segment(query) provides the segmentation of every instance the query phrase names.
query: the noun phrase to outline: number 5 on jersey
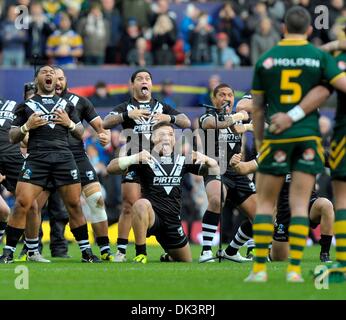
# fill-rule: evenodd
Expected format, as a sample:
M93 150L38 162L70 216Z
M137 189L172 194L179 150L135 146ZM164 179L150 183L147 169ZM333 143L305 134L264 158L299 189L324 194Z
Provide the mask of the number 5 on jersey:
M302 71L301 69L289 69L287 70L282 70L281 74L281 78L280 89L284 91L290 91L293 93L289 94L281 94L280 97L280 103L285 104L292 104L297 103L301 100L302 94L302 89L300 84L294 81L294 78L298 78L301 75Z

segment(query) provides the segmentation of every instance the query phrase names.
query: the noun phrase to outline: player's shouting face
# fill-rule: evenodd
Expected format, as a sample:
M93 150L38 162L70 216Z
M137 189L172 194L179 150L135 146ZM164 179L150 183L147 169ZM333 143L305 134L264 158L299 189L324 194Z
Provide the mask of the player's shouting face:
M156 129L154 128L153 134L152 136L152 140L154 144L154 148L160 155L165 156L169 156L173 151L173 150L175 143L175 136L173 127L170 125L163 125L159 124L161 125Z
M139 72L134 79L133 84L132 82L133 93L135 98L141 100L149 100L151 99L152 81L150 74L146 72Z
M216 108L220 108L227 102L229 102L229 106L231 109L234 103L234 94L232 89L228 87L222 87L217 90L218 91L213 93L212 101L214 105Z
M62 69L57 68L55 69L56 75L56 80L55 93L60 96L65 89L66 89L67 83L66 78Z
M54 68L53 68L49 66L43 66L38 72L37 76L36 77L36 83L38 87L39 90L44 94L53 94L55 90L56 82L56 74Z

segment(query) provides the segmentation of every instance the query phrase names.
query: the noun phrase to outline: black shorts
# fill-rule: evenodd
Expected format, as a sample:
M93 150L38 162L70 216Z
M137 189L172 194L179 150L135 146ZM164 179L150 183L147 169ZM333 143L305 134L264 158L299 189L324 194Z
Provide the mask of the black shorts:
M136 183L140 184L140 179L139 177L134 170L130 166L126 172L122 175L122 183Z
M79 172L81 181L81 185L84 186L94 182L98 182L99 181L97 175L97 174L88 157L86 153L82 153L78 154L74 154L74 156Z
M17 153L19 154L5 155L0 156L0 172L1 174L6 176L6 178L1 184L9 191L13 193L14 193L20 172L23 166L23 165L25 158L21 153Z
M46 188L50 182L54 187L59 188L60 186L78 183L80 183L80 175L75 161L72 152L49 152L45 153L38 153L30 154L25 161L19 177L19 181L31 183Z
M247 176L241 175L235 173L230 171L226 171L226 173L222 176L222 180L223 184L227 187L227 199L235 207L240 205L248 198L252 195L256 193L256 187L254 182L250 180Z
M274 229L273 240L283 242L287 242L289 237L288 230L290 222L291 215L289 205L288 194L284 193L286 194L281 194L278 203L277 210L277 214L274 223ZM318 198L317 194L313 191L310 199L308 213L310 218L310 211L314 203ZM318 223L312 222L309 218L310 227L314 229L320 224Z
M147 232L147 237L154 235L157 240L164 250L172 249L176 249L184 247L188 242L187 238L182 227L181 223L168 223L164 221L158 216L154 209L155 215L155 220L153 225Z

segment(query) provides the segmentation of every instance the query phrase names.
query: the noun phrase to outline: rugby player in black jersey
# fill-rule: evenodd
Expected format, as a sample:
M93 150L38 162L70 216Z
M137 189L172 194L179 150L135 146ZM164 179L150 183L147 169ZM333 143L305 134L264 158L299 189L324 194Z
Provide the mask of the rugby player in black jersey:
M9 219L6 231L6 245L3 250L3 254L0 258L0 263L13 263L13 254L19 239L23 233L25 227L27 214L33 202L50 181L58 189L70 216L70 228L81 249L83 262L97 262L101 261L91 252L86 221L81 209L80 200L81 189L79 172L68 143L68 132L81 139L84 129L75 112L73 104L55 95L56 76L55 69L48 65L38 68L35 77L35 82L37 86L37 94L32 98L17 106L13 123L9 134L11 143L19 143L29 131L28 148L29 155L25 161L20 174L16 188L16 200L13 212Z
M191 262L192 258L191 252L186 235L183 230L180 217L182 178L185 173L218 175L220 171L216 160L208 157L198 152L193 151L192 159L182 155L174 153L175 137L173 125L165 123L159 123L153 127L152 137L153 147L151 154L146 150L130 156L117 158L111 161L107 168L108 172L112 174L119 174L125 171L131 166L139 178L141 185L142 198L136 201L132 208L133 212L132 225L135 234L136 254L134 261L140 263L147 263L146 242L146 236L154 235L162 247L174 261Z
M215 157L220 159L224 164L219 163L221 170L224 193L233 204L238 207L246 214L249 219L244 222L239 228L237 233L229 246L221 253L223 257L236 262L247 262L252 260L242 257L238 251L239 247L250 239L252 235L252 221L255 215L256 202L255 187L254 183L247 177L238 175L231 167L229 162L233 154L240 152L242 143L241 134L249 127L241 124L237 124L237 121L248 120L248 115L246 111L242 111L232 115L231 110L234 103L234 93L232 88L227 84L220 84L213 90L212 101L216 110L209 110L199 118L200 127L204 130L205 145L205 154L211 156L211 147L215 149ZM220 217L221 207L221 181L214 176L206 176L204 181L209 204L202 221L203 246L199 261L202 262L213 262L211 246L213 238L217 229ZM226 110L222 108L228 103ZM223 168L226 168L223 174Z
M108 235L108 219L106 214L104 201L101 190L101 186L98 179L97 174L88 157L85 151L83 142L69 133L69 144L79 170L82 188L82 193L90 210L90 216L92 227L96 237L96 242L100 249L101 259L104 260L113 261L114 257L111 253ZM72 93L67 90L67 80L64 71L59 67L55 67L57 80L56 87L56 94L73 103L80 121L86 121L96 132L101 145L106 146L110 141L110 135L109 130L105 130L102 125L102 120L91 103L88 99Z
M289 190L291 178L290 174L286 175L284 184L280 192L276 208L276 215L274 223L274 231L272 245L268 258L272 261L283 261L287 260L289 255L288 230L290 222L291 214L289 203ZM333 234L334 213L333 204L326 198L322 197L318 197L317 193L313 191L310 198L308 215L311 228L315 229L320 224L321 236L319 242L321 246L320 255L320 262L331 262L330 255L330 250ZM256 160L253 160L245 162L241 161L241 154L235 154L231 160L232 167L241 175L245 175L253 173L257 170L257 164Z
M15 101L6 100L0 100L0 171L4 176L3 184L9 192L14 194L19 174L23 165L26 155L22 153L21 149L19 144L11 144L9 140L9 131L13 122L16 103ZM39 251L39 245L38 232L32 233L29 231L25 233L25 242L29 247L27 251L28 255L26 259L30 261L43 262L51 262L43 257L42 256ZM6 203L0 196L0 239L4 235L8 214L10 211ZM31 229L31 226L35 226L40 223L40 218L35 200L29 211L26 227L26 230ZM25 93L29 88L26 87L30 84L25 84Z
M110 114L105 117L103 125L105 129L110 129L120 124L122 125L123 129L129 129L138 139L137 152L142 150L142 145L149 141L153 125L159 122L172 123L181 128L185 128L190 127L191 123L187 116L175 110L168 105L153 98L151 94L152 88L152 75L147 69L139 69L131 75L132 97L127 101L116 106ZM140 197L140 186L133 170L128 170L127 174L123 177L122 185L123 207L119 218L117 246L118 250L115 257L115 262L121 262L126 261L126 249L128 241L128 237L131 227L131 210L132 206ZM132 139L131 141L132 146L136 144Z

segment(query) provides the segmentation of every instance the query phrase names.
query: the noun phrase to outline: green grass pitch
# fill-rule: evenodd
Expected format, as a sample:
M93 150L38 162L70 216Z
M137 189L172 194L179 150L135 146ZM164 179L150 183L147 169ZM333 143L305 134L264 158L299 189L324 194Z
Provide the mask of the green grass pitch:
M272 300L281 299L304 300L327 299L337 300L346 298L346 283L329 284L329 289L316 290L311 272L319 262L319 246L305 248L304 261L302 265L305 283L297 284L287 284L285 279L286 262L268 264L269 282L261 284L244 283L243 279L250 273L251 263L239 264L227 261L212 263L198 264L200 246L192 246L194 262L189 264L179 263L160 263L159 259L162 249L158 247L148 247L148 253L149 261L147 265L136 264L131 261L134 256L134 245L129 245L128 254L128 262L119 264L114 263L86 264L80 262L80 253L77 245L71 244L69 250L72 259L64 259L52 258L52 264L41 264L30 262L18 262L7 265L0 265L0 299L13 299L17 300L32 299L52 299L63 300L78 299L127 300L207 300L267 299ZM16 267L26 265L29 271L29 289L15 289L16 278L21 274L15 273ZM49 258L48 245L44 246L44 255ZM335 247L332 251L332 257L335 258ZM98 248L94 247L94 252L99 253Z

